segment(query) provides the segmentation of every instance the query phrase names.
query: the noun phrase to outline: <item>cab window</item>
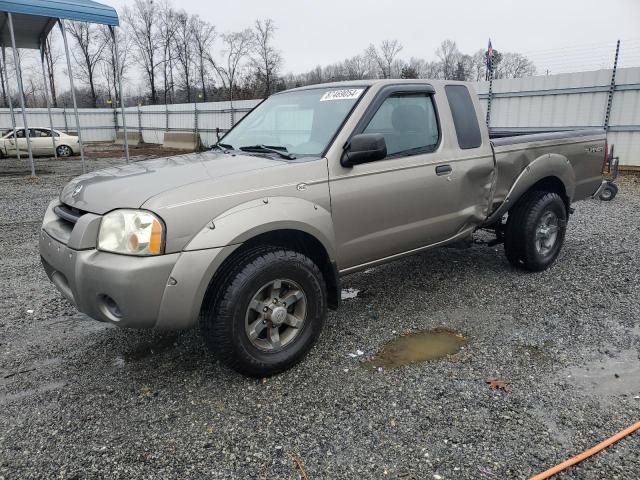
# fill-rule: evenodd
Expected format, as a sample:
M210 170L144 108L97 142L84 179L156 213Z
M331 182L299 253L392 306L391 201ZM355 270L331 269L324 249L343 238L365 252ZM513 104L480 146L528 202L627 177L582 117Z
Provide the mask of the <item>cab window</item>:
M437 146L439 139L439 132L437 119L431 96L425 93L411 93L407 94L395 94L388 97L381 105L362 133L378 133L384 136L386 143L388 156L403 156L433 151Z

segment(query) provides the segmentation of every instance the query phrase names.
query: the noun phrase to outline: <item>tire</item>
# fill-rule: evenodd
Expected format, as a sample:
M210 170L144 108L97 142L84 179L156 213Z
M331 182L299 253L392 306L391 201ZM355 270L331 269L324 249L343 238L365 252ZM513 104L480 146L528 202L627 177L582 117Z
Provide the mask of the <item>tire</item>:
M317 265L303 254L283 248L266 246L253 248L222 268L220 279L211 285L203 303L200 319L201 331L208 349L223 363L242 374L255 377L265 377L284 371L302 360L318 339L327 314L327 293L324 278ZM279 302L290 299L286 308ZM300 322L296 328L290 325L296 322ZM275 296L279 301L274 306ZM280 290L276 287L280 280Z
M66 157L70 157L73 153L72 149L69 146L65 145L60 145L56 148L57 156L60 157L64 158Z
M521 198L509 213L505 233L505 253L510 263L517 268L532 271L541 271L550 267L558 256L562 247L566 233L567 215L566 205L561 197L555 193L540 191L531 191Z
M599 199L602 201L609 201L613 200L616 196L618 192L618 187L614 183L608 182L605 186L601 193L600 192Z

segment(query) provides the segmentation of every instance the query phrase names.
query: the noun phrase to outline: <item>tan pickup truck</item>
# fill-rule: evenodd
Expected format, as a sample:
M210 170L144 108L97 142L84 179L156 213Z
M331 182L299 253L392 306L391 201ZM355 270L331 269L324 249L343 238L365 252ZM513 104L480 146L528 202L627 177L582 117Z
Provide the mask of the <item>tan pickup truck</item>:
M199 325L209 348L223 361L240 372L256 376L272 374L292 366L308 352L320 334L328 308L337 308L340 302L340 275L469 238L479 227L496 231L496 242L504 242L507 259L515 267L535 271L544 270L554 262L563 244L571 203L597 195L603 186L602 167L606 157L604 130L559 132L490 139L475 92L470 84L450 81L394 80L365 80L310 86L279 93L262 102L209 151L140 162L83 175L70 182L46 210L39 244L43 265L52 282L77 308L95 319L124 327L178 329Z

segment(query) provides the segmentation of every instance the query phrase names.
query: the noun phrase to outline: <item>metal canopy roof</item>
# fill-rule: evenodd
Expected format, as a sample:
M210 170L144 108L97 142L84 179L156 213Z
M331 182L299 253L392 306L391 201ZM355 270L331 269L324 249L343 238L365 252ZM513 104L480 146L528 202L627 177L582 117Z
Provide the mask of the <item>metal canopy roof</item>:
M11 45L8 23L7 11L13 15L16 44L17 48L39 48L42 40L46 37L55 24L56 20L60 19L115 26L119 25L117 11L112 7L101 4L91 0L0 0L0 40L7 46Z

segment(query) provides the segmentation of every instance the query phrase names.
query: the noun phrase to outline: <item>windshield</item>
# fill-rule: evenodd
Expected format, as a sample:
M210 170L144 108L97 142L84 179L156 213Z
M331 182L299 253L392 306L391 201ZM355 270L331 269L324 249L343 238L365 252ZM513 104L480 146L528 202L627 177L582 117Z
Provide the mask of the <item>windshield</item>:
M320 157L340 126L364 91L364 87L356 88L324 88L295 91L275 95L269 98L257 107L222 139L222 143L230 148L239 149L246 147L265 146L273 148L284 149L289 153L298 156L308 155Z

